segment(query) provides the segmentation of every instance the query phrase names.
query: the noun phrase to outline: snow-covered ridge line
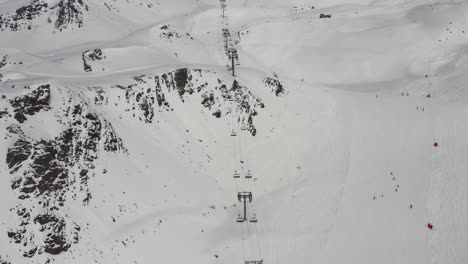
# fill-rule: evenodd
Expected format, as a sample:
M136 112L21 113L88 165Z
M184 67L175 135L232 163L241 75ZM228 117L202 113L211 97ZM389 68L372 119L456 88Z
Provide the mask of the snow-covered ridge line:
M246 127L252 135L256 135L256 130L253 119L258 113L259 109L266 107L260 98L256 97L247 87L242 85L236 80L228 81L224 80L215 72L208 70L181 68L177 70L154 76L141 75L133 77L133 82L125 86L119 85L112 86L112 88L119 88L126 93L116 100L124 100L127 105L125 111L136 111L133 116L138 115L139 119L147 123L152 123L157 111L174 111L173 104L178 103L174 101L176 100L180 102L191 101L197 98L198 102L215 117L220 118L227 115L231 118L234 111L239 115L237 122ZM96 101L106 102L104 98L99 97Z
M16 31L26 29L31 30L34 26L33 21L38 18L49 14L47 21L50 23L54 22L54 28L61 30L67 28L70 24L75 24L79 27L81 27L83 23L83 12L88 10L88 6L81 0L60 0L56 5L50 5L46 0L31 0L28 4L19 8L14 12L6 14L0 15L0 31L7 30ZM54 16L55 20L53 22L50 16Z

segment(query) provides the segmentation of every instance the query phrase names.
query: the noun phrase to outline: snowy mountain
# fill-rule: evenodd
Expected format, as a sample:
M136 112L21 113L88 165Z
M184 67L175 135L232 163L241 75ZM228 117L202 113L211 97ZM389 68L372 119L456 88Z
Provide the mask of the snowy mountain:
M313 0L247 0L243 1L193 0L0 0L0 164L0 264L91 263L238 263L249 264L292 263L357 263L468 264L468 237L465 228L468 217L468 104L467 73L468 67L468 3L463 1Z

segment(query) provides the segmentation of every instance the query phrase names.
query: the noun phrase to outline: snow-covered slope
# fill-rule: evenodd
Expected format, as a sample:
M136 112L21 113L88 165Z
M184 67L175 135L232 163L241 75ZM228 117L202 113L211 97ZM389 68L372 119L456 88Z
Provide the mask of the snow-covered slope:
M357 263L468 264L468 237L465 228L468 217L468 183L466 161L468 157L468 93L466 87L468 28L468 4L462 1L399 1L375 0L292 1L264 0L226 1L226 18L216 0L144 1L102 0L0 0L0 164L0 264L37 263L239 263L262 260L266 263ZM256 216L258 223L235 223L243 208L236 194L241 191L251 191L254 198L247 211L249 218ZM237 49L239 57L235 78L228 71L223 29L230 32L229 48ZM238 179L232 178L235 170L243 176ZM242 177L251 171L252 179Z

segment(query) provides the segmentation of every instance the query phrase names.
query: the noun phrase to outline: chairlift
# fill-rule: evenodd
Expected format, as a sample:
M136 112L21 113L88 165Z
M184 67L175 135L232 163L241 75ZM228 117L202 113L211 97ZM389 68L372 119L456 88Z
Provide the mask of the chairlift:
M251 223L257 223L258 221L256 217L256 214L254 214L252 218L250 220Z
M246 179L251 179L252 178L252 174L250 173L250 169L245 176Z
M231 136L237 136L237 134L233 129L231 132Z
M246 129L247 131L247 126L243 125L242 124L241 130L245 131Z
M238 219L237 217L236 222L240 223L244 222L245 219L243 217L242 218L240 214L238 214Z
M235 170L233 177L236 178L240 178L240 174L236 171Z

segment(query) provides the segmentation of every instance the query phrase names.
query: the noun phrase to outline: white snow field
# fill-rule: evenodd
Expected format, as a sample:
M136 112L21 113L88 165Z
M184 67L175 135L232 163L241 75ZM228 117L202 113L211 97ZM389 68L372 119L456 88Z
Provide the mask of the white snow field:
M29 18L16 19L25 25L13 30L0 19L0 264L61 264L181 264L232 264L263 260L263 264L468 264L468 1L398 0L226 0L226 15L223 19L219 0L81 0L0 0L0 13L4 19L29 3L48 3ZM239 61L234 78L226 66L230 61L224 49L223 27L229 29L232 39L230 46L238 51ZM258 223L236 223L244 205L237 200L238 191L250 191L254 196L247 215L257 217ZM285 91L278 92L265 80L276 80ZM67 6L64 25L59 23L62 5ZM241 173L241 179L232 178L235 170ZM249 169L254 179L243 178ZM332 18L319 18L320 14L330 14Z

